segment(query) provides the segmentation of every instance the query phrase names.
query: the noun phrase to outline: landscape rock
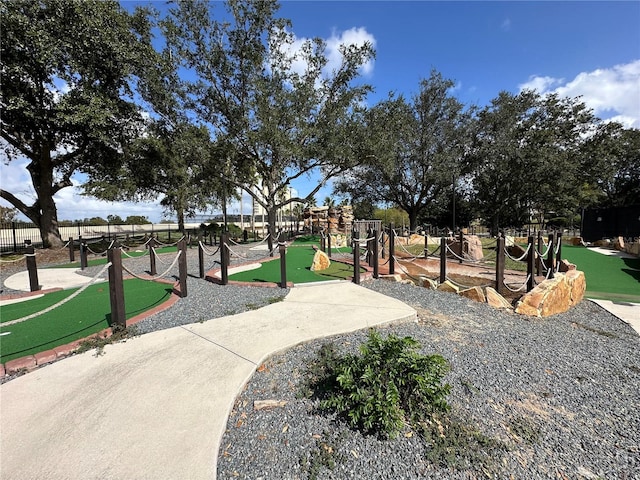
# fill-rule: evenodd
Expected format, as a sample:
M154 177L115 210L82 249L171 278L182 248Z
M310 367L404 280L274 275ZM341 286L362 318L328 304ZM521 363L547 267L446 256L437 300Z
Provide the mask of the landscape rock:
M561 259L558 265L558 268L561 273L567 272L571 270L576 270L576 265L571 263L566 259Z
M584 244L584 240L580 237L572 237L569 241L570 245L575 246L585 245Z
M504 309L513 310L513 306L501 295L492 287L486 287L485 291L487 303L491 306L498 309Z
M465 241L465 246L466 252L468 256L471 260L478 261L484 258L482 245L481 241L479 237L475 235L468 235L464 237Z
M419 286L433 290L436 290L438 286L437 282L427 277L421 276L419 278Z
M531 291L524 295L519 301L515 309L516 313L540 317L545 317L564 312L568 310L583 299L586 288L586 280L583 272L578 270L570 270L565 273L559 273L552 279L545 280L538 285Z
M481 303L486 303L486 297L481 287L475 286L461 291L459 291L459 295L474 301Z
M625 251L625 244L624 239L622 236L618 236L614 241L613 245L614 249L621 251Z
M324 270L330 266L331 262L327 254L321 250L317 250L314 255L311 267L311 271L319 271Z
M449 292L453 293L458 294L460 290L459 287L458 287L448 280L445 281L445 282L438 285L437 290L445 292Z

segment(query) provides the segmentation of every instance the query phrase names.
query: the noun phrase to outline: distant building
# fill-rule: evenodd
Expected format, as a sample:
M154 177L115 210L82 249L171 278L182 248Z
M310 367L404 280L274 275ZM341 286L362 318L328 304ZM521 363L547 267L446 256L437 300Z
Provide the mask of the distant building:
M581 236L585 242L593 242L605 238L612 238L620 236L627 238L636 238L640 237L640 205L633 205L633 206L602 208L596 208L586 209L583 215Z

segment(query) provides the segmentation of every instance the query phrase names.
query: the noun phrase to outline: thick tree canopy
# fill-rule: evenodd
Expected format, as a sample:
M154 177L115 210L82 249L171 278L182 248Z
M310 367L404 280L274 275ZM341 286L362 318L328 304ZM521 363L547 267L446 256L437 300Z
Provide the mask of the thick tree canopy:
M144 37L148 26L145 15L130 16L115 1L79 0L15 0L0 3L0 15L2 19L2 38L0 55L2 59L0 100L2 109L0 130L4 145L5 162L20 156L29 159L28 167L37 199L31 206L26 204L9 191L1 189L0 195L40 227L44 246L60 244L54 195L61 189L72 185L71 178L77 171L94 177L118 164L123 144L139 133L140 112L132 100L131 82L144 50L138 40Z
M312 197L328 179L342 171L354 161L352 128L358 120L357 107L370 88L355 85L359 69L374 56L371 45L347 45L342 48L342 62L329 72L324 43L318 39L306 41L299 49L293 49L294 39L287 21L276 17L277 3L273 1L256 2L231 0L225 4L228 10L215 19L214 14L220 5L203 0L189 2L180 2L163 24L168 45L195 78L189 87L190 104L200 120L211 127L217 144L218 159L212 164L211 174L223 175L226 182L247 192L267 211L270 225L274 224L277 209L294 201L304 201ZM291 198L287 195L291 182L299 177L320 171L321 178L316 187L302 197Z
M466 172L464 157L467 140L469 116L460 102L449 93L454 85L453 81L444 78L434 70L429 78L420 82L420 91L409 104L402 96L396 97L392 95L372 108L366 115L366 142L361 151L362 163L343 177L336 187L338 192L347 193L357 201L366 200L375 203L383 202L393 204L406 211L409 216L410 230L415 230L418 216L432 207L443 191L450 190L453 183Z

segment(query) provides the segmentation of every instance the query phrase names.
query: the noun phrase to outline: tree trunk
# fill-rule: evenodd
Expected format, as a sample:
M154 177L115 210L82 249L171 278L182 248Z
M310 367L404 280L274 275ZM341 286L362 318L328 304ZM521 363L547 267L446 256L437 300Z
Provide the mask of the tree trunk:
M52 196L45 199L40 199L41 211L39 228L44 248L58 248L63 246L63 244L58 226L57 213L57 209Z
M44 248L61 247L63 243L58 229L57 210L54 199L54 174L49 149L43 148L42 153L38 162L32 160L26 169L29 171L37 197L36 203L29 209L32 215L27 216L36 223L40 231L42 242Z

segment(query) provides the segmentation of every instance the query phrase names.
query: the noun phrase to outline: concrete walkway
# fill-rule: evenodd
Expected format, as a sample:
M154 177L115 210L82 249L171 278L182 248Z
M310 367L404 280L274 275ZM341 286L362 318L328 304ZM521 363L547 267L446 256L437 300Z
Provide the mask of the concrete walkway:
M259 365L272 354L305 341L393 322L414 320L417 312L403 303L351 283L343 282L293 289L283 301L254 311L152 333L106 347L102 356L89 352L71 357L35 371L0 386L0 478L9 480L54 479L154 479L215 479L218 448L235 398Z

